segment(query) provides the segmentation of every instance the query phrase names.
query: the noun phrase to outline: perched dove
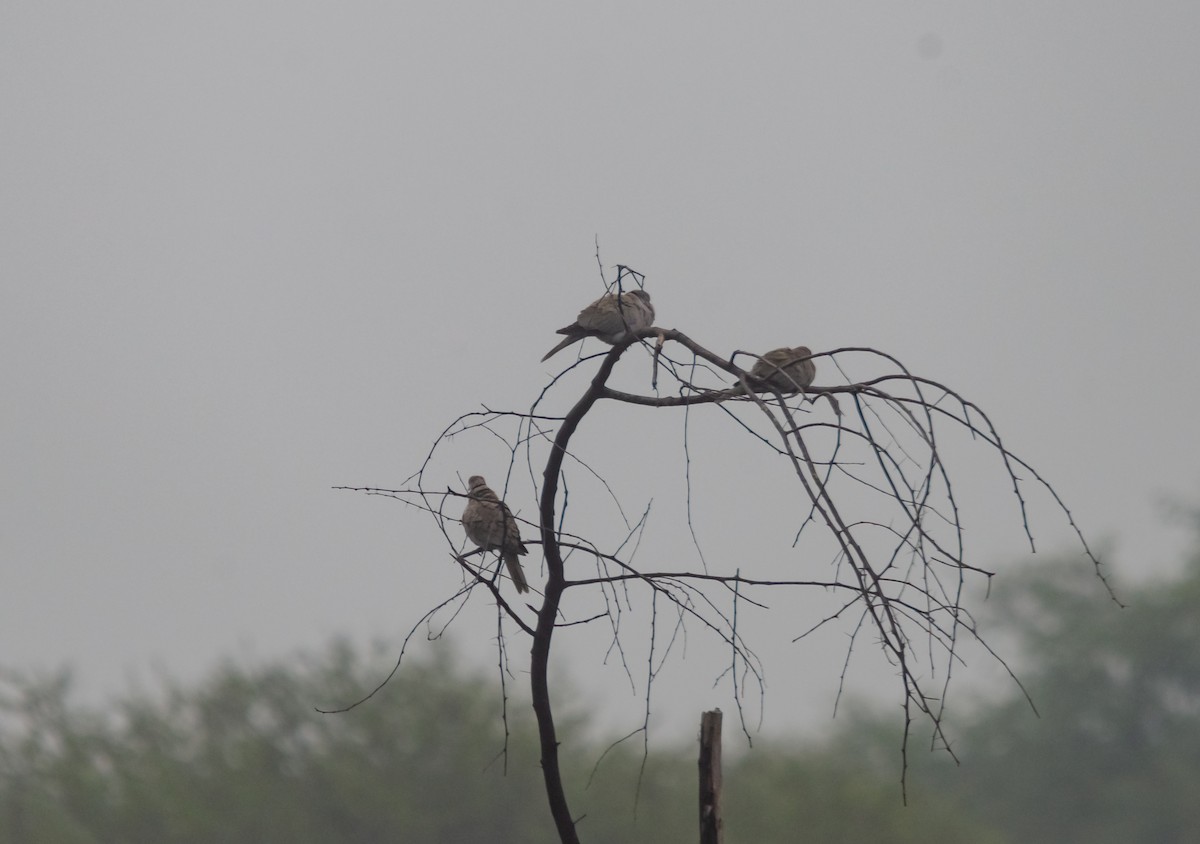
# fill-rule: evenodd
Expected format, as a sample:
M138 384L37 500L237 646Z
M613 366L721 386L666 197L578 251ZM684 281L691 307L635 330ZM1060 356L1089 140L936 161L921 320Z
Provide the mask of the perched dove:
M549 351L541 360L546 360L564 348L587 337L595 337L612 346L627 339L630 333L649 327L653 324L655 312L650 300L650 294L644 290L636 289L619 294L607 294L589 305L580 312L575 323L558 330L558 334L566 335L565 339Z
M467 537L484 551L498 550L519 593L529 592L529 587L517 555L527 554L527 549L521 539L517 523L510 510L487 485L484 477L476 475L468 478L469 501L463 512L461 519Z
M782 392L803 391L811 385L815 377L815 363L809 358L813 352L805 345L792 348L782 347L765 353L754 365L750 373L751 379L767 383L767 385Z

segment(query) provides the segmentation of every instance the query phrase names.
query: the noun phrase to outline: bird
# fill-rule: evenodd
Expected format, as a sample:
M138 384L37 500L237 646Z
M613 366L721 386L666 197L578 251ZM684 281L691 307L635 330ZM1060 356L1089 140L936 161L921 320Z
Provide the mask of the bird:
M653 324L655 312L648 292L640 288L618 294L609 293L591 303L580 312L575 322L556 332L567 336L542 358L543 362L564 348L587 337L595 337L611 345L625 341L638 331L649 327Z
M468 538L484 551L498 550L519 593L529 592L529 587L517 555L524 555L529 552L521 539L518 525L511 511L488 485L482 476L476 475L468 479L468 502L462 514L461 521Z
M812 354L811 349L806 346L798 346L793 348L783 347L766 352L754 365L750 372L751 379L766 383L770 387L783 392L802 391L810 387L815 377L815 363L809 358Z

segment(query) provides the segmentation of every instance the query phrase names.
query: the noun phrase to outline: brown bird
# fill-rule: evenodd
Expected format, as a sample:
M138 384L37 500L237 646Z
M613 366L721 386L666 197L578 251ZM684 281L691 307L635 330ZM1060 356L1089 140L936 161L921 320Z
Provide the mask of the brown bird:
M609 293L584 308L579 314L575 323L558 330L558 334L566 335L565 339L553 348L542 358L543 362L564 348L587 337L595 337L611 345L624 341L634 332L651 326L656 315L648 291L636 289L618 295Z
M751 379L766 383L770 387L783 392L803 391L810 387L815 377L815 364L810 358L812 352L806 345L792 348L784 347L766 352L754 365L750 373Z
M528 551L521 539L517 523L510 510L487 485L484 477L476 475L469 478L468 504L464 509L461 519L467 537L484 551L498 550L519 593L529 592L529 587L517 555L526 555Z

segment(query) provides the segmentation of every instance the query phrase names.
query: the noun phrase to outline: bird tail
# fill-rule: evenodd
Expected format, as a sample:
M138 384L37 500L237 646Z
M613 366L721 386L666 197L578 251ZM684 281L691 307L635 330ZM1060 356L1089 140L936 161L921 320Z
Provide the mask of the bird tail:
M557 353L568 346L582 339L584 335L569 335L543 356L540 362L544 362Z
M513 581L518 593L525 593L529 591L529 587L519 559L515 553L504 553L503 558L510 576Z
M714 395L720 397L716 400L721 401L727 398L731 398L746 395L748 394L745 384L740 383L730 388L714 392Z

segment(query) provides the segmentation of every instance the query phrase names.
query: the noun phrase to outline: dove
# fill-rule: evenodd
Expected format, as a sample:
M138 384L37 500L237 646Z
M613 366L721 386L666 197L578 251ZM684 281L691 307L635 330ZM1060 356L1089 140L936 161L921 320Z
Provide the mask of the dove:
M517 555L527 554L527 549L521 539L517 522L509 509L486 483L484 477L476 475L468 479L468 503L462 514L461 521L468 538L484 551L498 550L519 593L529 592L529 587Z
M798 346L793 348L783 347L766 352L754 365L750 372L751 379L766 383L770 387L782 392L803 391L811 385L815 377L815 363L809 358L813 352L806 346Z
M612 346L628 339L632 333L651 326L654 320L655 312L648 292L636 289L618 295L609 293L582 309L574 323L556 332L567 336L542 358L543 362L564 348L587 337L595 337Z

